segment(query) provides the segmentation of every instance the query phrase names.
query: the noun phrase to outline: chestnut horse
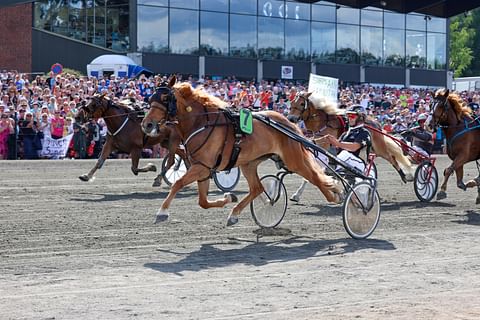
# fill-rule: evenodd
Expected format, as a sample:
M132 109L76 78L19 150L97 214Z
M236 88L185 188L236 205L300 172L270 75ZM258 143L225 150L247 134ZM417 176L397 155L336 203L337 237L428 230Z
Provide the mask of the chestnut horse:
M457 179L457 185L460 189L465 190L469 187L477 186L478 190L478 194L476 200L476 204L480 204L480 175L464 184L463 181L463 164L480 159L480 118L474 119L471 115L471 109L463 104L462 98L448 90L438 89L434 96L434 103L430 125L432 128L439 127L444 130L447 143L447 153L452 163L444 172L444 180L437 195L437 200L443 199L447 197L446 190L449 177L455 171Z
M138 168L139 161L143 148L153 146L159 143L165 148L169 149L169 155L174 155L176 152L184 158L183 151L179 149L180 139L174 128L170 127L165 127L161 134L157 137L153 138L146 136L142 131L140 121L137 116L140 111L130 109L130 107L120 103L113 103L109 98L104 95L94 95L87 104L81 107L75 116L76 122L83 123L89 119L94 118L94 119L103 118L106 124L108 132L105 144L104 144L100 155L94 167L86 174L81 175L79 179L83 181L88 181L93 178L96 171L102 167L105 161L113 151L118 151L125 152L130 154L132 164L131 169L135 176L140 172L156 171L156 167L150 163L144 167ZM154 180L153 186L160 186L164 172L161 172ZM166 168L169 168L174 162L174 157L170 156Z
M317 136L322 136L329 134L338 137L341 133L347 129L348 122L340 116L341 112L334 103L327 102L324 98L311 97L312 93L302 92L298 92L291 104L291 106L288 118L294 123L301 119L303 120L307 129ZM410 160L404 155L401 147L392 139L381 133L374 130L369 130L372 138L372 148L376 155L385 159L392 165L399 174L403 182L413 181L413 166ZM379 124L368 118L365 122L367 131L369 126L380 129Z
M233 122L228 115L227 104L218 98L209 95L201 88L193 89L189 83L176 83L176 78L172 77L163 97L155 101L151 101L151 108L142 122L142 128L146 134L155 136L161 128L169 123L169 117L176 113L178 123L177 129L184 143L191 166L185 175L174 183L167 197L156 214L156 223L168 219L168 209L177 192L184 187L196 181L198 185L199 204L202 208L223 207L228 203L237 201L235 197L226 193L223 199L212 201L207 200L209 184L209 178L213 171L226 169L229 164L234 145L238 145L241 149L234 165L239 167L249 185L249 193L237 204L232 209L227 220L227 226L237 223L242 210L264 191L257 172L258 165L273 155L278 155L288 170L301 175L319 188L329 202L340 202L341 194L334 180L325 174L305 147L300 143L259 120L255 118L261 115L280 123L301 135L300 130L282 115L273 111L266 111L254 113L253 120L253 133L241 135L236 137Z

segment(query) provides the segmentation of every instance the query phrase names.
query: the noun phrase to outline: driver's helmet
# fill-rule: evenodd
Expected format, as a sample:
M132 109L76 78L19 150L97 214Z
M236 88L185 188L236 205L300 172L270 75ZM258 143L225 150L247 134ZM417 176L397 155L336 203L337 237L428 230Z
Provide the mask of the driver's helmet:
M417 119L417 121L426 121L427 119L427 115L423 113L419 115Z
M346 114L356 114L356 115L365 117L366 115L366 113L364 107L360 105L353 105L349 107L348 107L346 111Z

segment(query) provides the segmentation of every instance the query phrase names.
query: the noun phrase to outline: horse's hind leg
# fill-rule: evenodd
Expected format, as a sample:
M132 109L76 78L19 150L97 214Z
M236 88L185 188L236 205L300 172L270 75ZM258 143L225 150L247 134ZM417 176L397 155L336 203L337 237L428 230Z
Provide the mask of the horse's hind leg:
M156 214L156 219L155 223L161 222L167 220L169 215L168 209L175 196L181 189L195 181L205 179L210 175L209 169L201 165L197 164L192 166L187 170L186 174L179 179L173 184L167 197L163 202L160 208Z
M300 197L301 197L305 189L308 182L306 179L303 179L301 184L300 186L296 191L290 198L291 201L298 202L300 201Z
M141 156L142 149L140 148L134 148L130 153L132 164L131 169L134 175L138 175L139 172L147 172L151 171L156 172L156 170L157 170L155 165L151 163L148 163L145 167L139 168L138 169L139 160Z
M101 169L105 161L108 157L112 151L112 146L113 140L107 137L105 144L104 144L100 155L94 167L86 174L79 176L79 179L83 181L90 181L94 176L95 172L99 169Z
M239 203L233 207L228 217L227 222L227 226L235 225L238 221L238 217L241 213L244 208L254 200L257 196L261 194L264 190L258 175L257 169L262 160L256 160L250 162L247 164L240 166L243 175L247 181L249 188L249 193L245 197L241 199Z
M207 179L197 182L198 187L199 204L203 209L207 209L213 207L223 207L227 204L231 202L237 202L238 200L236 196L230 193L225 193L223 199L213 200L215 201L209 201L207 197L210 183L210 179Z

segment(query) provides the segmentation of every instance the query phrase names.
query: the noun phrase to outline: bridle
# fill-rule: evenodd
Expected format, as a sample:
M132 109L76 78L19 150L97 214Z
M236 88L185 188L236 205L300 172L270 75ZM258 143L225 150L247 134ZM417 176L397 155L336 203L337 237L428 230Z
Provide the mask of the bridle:
M431 113L432 124L431 125L432 129L434 129L438 127L443 128L447 128L451 126L452 125L448 125L447 116L448 118L448 111L452 108L448 99L448 95L444 95L446 96L436 97L435 100L434 106ZM438 108L442 108L442 111L437 122L437 116L436 118L435 114Z

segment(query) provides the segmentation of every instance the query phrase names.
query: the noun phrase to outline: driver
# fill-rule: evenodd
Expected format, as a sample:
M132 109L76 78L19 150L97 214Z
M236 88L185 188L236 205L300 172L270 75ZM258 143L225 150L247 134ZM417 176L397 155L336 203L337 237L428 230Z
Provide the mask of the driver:
M412 137L412 147L417 151L428 157L431 152L432 148L432 134L426 130L425 123L427 119L427 115L423 113L418 116L417 120L418 126L412 128L408 130Z
M369 131L363 127L366 119L366 114L361 105L355 105L348 108L346 112L349 124L349 129L338 139L330 135L327 136L327 141L333 146L341 150L337 156L341 160L364 173L365 167L365 162L360 157L361 151L366 147L371 146L371 137Z

